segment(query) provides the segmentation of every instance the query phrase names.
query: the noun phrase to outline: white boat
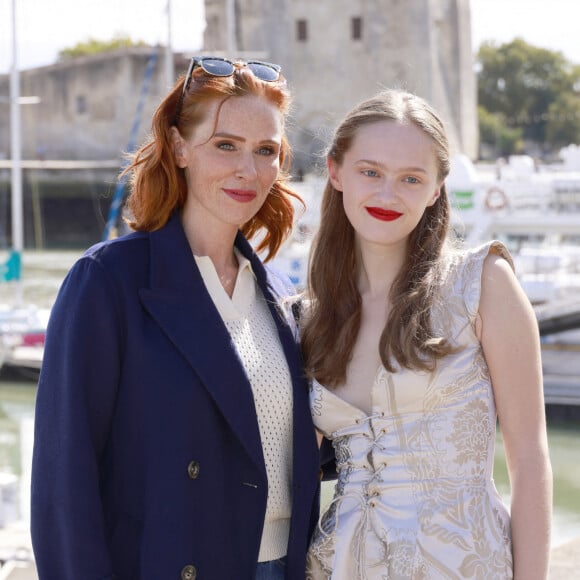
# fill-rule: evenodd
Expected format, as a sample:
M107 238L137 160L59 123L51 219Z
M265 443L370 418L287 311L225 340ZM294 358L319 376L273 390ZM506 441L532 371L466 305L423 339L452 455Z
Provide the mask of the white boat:
M580 150L567 163L539 168L529 156L514 156L499 164L474 166L466 156L459 155L452 158L452 169L446 183L454 209L453 218L454 227L465 239L466 245L474 245L492 237L498 237L508 242L515 253L524 247L544 247L552 250L564 244L580 247Z
M0 307L0 369L14 370L28 377L36 377L40 371L44 350L46 331L50 310L37 308L33 306L16 308Z
M546 401L553 404L580 405L580 146L570 146L560 152L564 163L548 168L538 167L529 156L516 156L493 167L476 168L464 157L454 158L448 185L454 209L454 227L464 237L467 246L473 246L493 238L499 239L507 245L514 258L516 273L523 289L534 307L539 323L542 342L542 362Z

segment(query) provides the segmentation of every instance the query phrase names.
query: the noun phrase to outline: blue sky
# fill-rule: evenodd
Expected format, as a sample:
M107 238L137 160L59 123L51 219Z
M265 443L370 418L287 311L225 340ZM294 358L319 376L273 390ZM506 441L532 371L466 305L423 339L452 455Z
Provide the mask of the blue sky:
M167 43L167 22L165 14L166 0L17 0L18 58L19 68L24 69L53 63L59 50L91 37L107 41L117 32L151 43ZM518 35L534 45L562 51L569 60L580 64L580 0L471 0L473 50L484 40L508 42ZM203 0L171 0L172 26L172 45L176 51L195 51L201 46L203 26ZM11 17L13 0L0 0L0 73L8 73L12 62Z

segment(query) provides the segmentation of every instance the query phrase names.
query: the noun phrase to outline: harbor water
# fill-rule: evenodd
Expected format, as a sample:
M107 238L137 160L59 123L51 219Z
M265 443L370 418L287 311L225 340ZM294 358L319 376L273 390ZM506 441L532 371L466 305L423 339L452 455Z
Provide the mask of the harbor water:
M29 516L30 468L33 440L34 404L37 386L33 380L0 374L0 560L6 547L2 545L4 529L16 526L23 535L25 544L29 542L27 524ZM575 538L580 538L580 435L580 420L567 418L560 413L548 413L550 453L554 472L554 526L552 544L557 547ZM23 257L23 278L21 292L25 303L45 308L51 306L61 283L69 268L79 256L79 252L48 252L26 252ZM509 487L501 437L498 433L495 468L496 484L505 501L509 503ZM13 303L16 289L8 284L0 284L0 304ZM324 484L323 503L329 501L332 494L332 484ZM5 256L0 251L0 262Z

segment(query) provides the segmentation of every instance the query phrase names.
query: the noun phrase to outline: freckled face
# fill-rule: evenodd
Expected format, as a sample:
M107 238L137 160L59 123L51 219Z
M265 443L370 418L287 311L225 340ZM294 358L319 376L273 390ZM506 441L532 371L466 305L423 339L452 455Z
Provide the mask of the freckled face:
M393 121L381 121L360 127L353 141L351 147L345 154L341 166L329 159L329 176L334 187L343 193L343 205L347 216L354 228L358 240L381 245L404 244L422 217L426 208L434 203L439 195L441 185L438 180L437 163L432 140L421 130L413 124L403 124Z
M175 155L177 165L185 169L188 193L184 211L189 214L193 214L207 226L225 225L237 229L252 218L257 213L264 202L279 172L279 159L283 130L282 115L276 105L263 98L254 95L228 98L220 108L221 99L209 102L204 119L196 128L189 139L176 138Z

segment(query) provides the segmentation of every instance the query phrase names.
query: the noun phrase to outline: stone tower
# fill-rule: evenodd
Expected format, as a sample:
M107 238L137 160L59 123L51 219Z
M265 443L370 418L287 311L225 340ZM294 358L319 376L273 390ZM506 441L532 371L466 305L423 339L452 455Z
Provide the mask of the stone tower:
M454 151L476 158L478 142L475 75L473 65L469 0L205 0L206 26L204 41L204 54L223 54L233 51L235 56L260 58L280 64L294 94L294 117L290 133L296 165L305 169L323 152L333 127L354 104L385 87L404 88L424 97L435 106L445 119Z

